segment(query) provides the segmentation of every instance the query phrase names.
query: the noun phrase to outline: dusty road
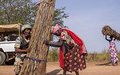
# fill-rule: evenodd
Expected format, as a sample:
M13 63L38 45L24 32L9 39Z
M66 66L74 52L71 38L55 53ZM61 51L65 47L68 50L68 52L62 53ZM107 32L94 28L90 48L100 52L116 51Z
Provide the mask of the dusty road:
M87 64L87 68L85 70L81 71L80 70L80 75L120 75L120 65L116 66L109 66L101 65L97 65L95 64L99 64L101 63L90 62L88 63ZM62 75L62 71L59 67L59 64L57 63L48 63L47 68L47 75ZM0 75L14 75L14 66L0 66ZM67 73L67 75L76 75L73 73Z

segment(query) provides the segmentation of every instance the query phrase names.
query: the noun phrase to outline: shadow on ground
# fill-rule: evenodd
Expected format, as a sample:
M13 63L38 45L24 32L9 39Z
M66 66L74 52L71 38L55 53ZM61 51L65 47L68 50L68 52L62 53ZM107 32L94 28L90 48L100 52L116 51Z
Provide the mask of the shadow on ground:
M48 75L58 75L57 72L58 74L61 70L62 69L57 69L52 71L48 73L46 74ZM62 75L62 74L61 73L61 75Z
M114 65L111 64L113 63L109 62L105 62L107 63L97 64L95 65L97 66L117 66L118 64L118 63Z
M57 69L52 71L48 73L46 74L48 75L62 75L64 74L59 74L59 72L63 69ZM65 74L68 75L74 75L72 74Z

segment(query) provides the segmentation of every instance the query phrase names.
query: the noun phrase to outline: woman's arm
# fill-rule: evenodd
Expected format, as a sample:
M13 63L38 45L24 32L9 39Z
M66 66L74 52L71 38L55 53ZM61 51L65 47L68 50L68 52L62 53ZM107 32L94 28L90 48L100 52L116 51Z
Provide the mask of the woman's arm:
M30 50L29 49L23 50L16 48L15 47L15 52L19 52L17 53L22 52L30 52Z
M112 39L108 39L106 34L105 39L110 42Z
M46 46L47 45L55 47L61 47L63 45L63 41L62 40L58 40L60 41L54 42L55 41L46 42Z

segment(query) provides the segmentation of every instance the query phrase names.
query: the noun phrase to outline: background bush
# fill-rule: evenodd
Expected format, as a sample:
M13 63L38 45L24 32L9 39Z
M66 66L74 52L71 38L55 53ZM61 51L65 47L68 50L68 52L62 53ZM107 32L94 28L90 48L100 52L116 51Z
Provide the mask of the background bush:
M59 59L59 49L57 48L54 48L50 49L50 50L48 54L48 61L52 62L60 60Z
M92 53L88 53L87 60L88 62L97 61L109 61L110 60L110 56L109 53L104 50L105 51L103 51L100 53L95 53L97 52ZM59 48L52 48L49 52L48 57L48 61L54 62L59 61ZM119 51L118 55L119 61L120 59L120 53Z

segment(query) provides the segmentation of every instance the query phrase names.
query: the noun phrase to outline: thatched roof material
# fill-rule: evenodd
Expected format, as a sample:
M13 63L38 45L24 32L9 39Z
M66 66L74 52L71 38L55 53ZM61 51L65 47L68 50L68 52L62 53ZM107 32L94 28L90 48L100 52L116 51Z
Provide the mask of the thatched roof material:
M17 24L12 24L4 25L0 25L0 32L6 32L15 31L19 31L20 27L21 24L19 23Z
M103 27L102 30L102 34L105 35L112 36L118 40L120 41L120 33L117 32L110 27L110 26L107 25Z

